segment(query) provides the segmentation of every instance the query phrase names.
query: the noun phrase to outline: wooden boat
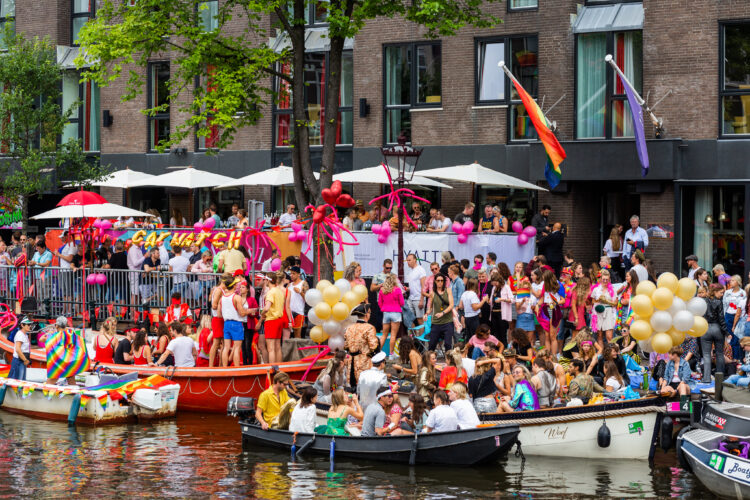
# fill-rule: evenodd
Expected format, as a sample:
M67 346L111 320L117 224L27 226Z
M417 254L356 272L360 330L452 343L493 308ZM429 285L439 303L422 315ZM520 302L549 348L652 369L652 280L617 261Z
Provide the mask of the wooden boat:
M746 436L739 439L740 443L744 442L745 451L743 456L734 455L722 449L722 444L727 438L724 434L704 429L696 429L685 433L678 437L678 452L681 463L687 463L692 471L706 488L716 495L722 497L742 499L750 498L750 461L747 454L747 448L750 448L750 437Z
M750 434L750 406L746 405L724 402L709 401L704 404L701 413L701 427L721 433L725 435L738 436L744 436Z

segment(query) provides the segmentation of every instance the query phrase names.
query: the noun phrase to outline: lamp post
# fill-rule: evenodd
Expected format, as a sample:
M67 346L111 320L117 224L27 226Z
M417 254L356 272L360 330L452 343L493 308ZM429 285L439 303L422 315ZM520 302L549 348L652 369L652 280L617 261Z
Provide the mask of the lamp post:
M397 140L397 145L387 148L381 148L381 152L384 158L386 164L389 168L398 172L398 176L396 180L399 189L403 188L405 183L412 180L417 163L422 152L422 149L416 149L406 145L407 139L405 133L402 131ZM398 266L397 268L399 280L404 283L404 263L403 246L403 209L398 210Z

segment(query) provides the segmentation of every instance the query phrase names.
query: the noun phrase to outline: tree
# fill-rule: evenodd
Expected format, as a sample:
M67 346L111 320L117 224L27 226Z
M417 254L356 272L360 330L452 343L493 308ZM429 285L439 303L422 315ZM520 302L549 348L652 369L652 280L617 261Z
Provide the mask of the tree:
M305 45L305 14L309 0L229 0L221 1L209 30L202 21L211 18L207 13L208 3L196 0L138 0L134 7L118 0L105 0L95 19L88 22L79 35L79 39L93 65L84 72L84 78L89 78L104 86L119 78L127 68L127 90L121 99L130 100L143 91L144 70L149 61L169 54L173 64L170 76L170 101L178 104L182 92L195 86L192 96L179 110L190 116L162 147L177 143L195 131L200 136L209 136L218 127L217 147L226 147L240 128L256 124L269 104L289 88L291 92L293 130L291 140L295 190L298 206L303 207L309 202L322 203L321 191L332 183L338 116L343 52L346 39L354 37L368 20L378 17L402 17L426 28L427 36L450 36L463 26L488 27L499 21L482 11L482 5L499 0L342 0L318 1L317 8L325 11L329 43L329 75L326 89L322 160L320 179L315 179L310 158L309 131L310 119L305 101L304 65ZM276 53L268 44L269 34L289 40L289 47ZM160 108L148 108L144 113L155 114Z
M0 55L0 131L0 189L5 200L22 200L24 224L27 220L28 198L57 188L62 180L77 182L99 180L106 172L97 161L88 159L78 140L72 139L60 144L58 140L69 121L74 107L64 111L60 108L62 71L57 63L55 47L49 40L36 38L28 40L22 35L7 30L4 34L7 51Z

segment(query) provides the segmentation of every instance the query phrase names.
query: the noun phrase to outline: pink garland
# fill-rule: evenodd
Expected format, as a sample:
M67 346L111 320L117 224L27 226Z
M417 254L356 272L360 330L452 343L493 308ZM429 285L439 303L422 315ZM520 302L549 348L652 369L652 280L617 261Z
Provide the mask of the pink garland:
M385 195L380 196L370 200L369 204L373 204L374 202L384 198L388 198L388 211L390 212L395 204L403 213L405 220L416 229L417 225L409 216L405 207L401 199L402 196L425 202L430 205L430 201L415 195L413 190L406 188L394 189L393 182L389 168L384 163L383 165L389 180L391 192Z

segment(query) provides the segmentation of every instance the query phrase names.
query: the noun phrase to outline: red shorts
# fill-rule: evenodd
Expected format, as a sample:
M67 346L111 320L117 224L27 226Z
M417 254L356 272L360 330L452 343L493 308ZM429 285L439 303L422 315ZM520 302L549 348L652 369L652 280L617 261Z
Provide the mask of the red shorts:
M266 339L282 339L282 333L285 322L285 318L283 317L274 320L266 321L264 324L264 334Z
M196 359L196 366L199 367L208 367L209 365L209 359L198 356Z
M213 333L213 339L223 339L224 334L223 329L224 321L222 317L211 317L211 329Z
M294 314L293 327L294 328L302 328L304 321L304 315L298 314Z

